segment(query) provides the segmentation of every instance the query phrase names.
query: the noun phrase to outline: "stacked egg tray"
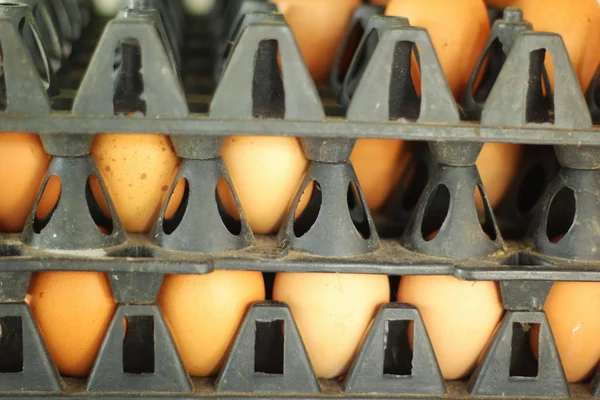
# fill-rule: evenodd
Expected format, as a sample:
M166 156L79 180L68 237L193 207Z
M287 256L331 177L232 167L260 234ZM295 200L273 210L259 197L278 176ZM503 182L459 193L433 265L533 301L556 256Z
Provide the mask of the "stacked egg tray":
M269 398L429 398L512 397L581 398L600 397L597 383L568 385L542 305L554 281L600 281L600 161L596 74L589 93L582 93L560 35L532 31L517 9L509 9L499 16L459 108L452 97L426 29L409 26L404 18L383 17L381 8L365 5L356 9L326 90L315 88L288 25L272 4L261 1L219 1L211 17L187 18L177 1L135 1L109 23L91 15L84 1L55 1L66 12L54 27L44 15L45 0L35 6L0 2L0 45L3 63L0 81L0 131L38 133L52 159L45 183L53 174L61 178L61 198L49 217L38 219L33 210L21 235L3 234L0 238L0 396L8 398ZM205 274L218 269L404 275L452 275L460 279L499 281L506 314L488 350L468 381L444 382L418 309L393 302L382 307L344 380L317 380L288 306L269 301L251 306L218 378L189 378L155 300L165 274ZM160 216L150 236L126 234L109 199L112 217L102 219L86 187L89 175L101 176L89 151L95 134L110 132L138 132L170 135L182 163L178 176L189 183L182 207L169 221ZM51 360L24 298L32 273L50 270L102 271L108 274L118 307L88 380L61 378ZM240 222L227 217L214 193L219 178L230 179L219 153L225 135L279 135L300 137L311 167L278 236L253 235L242 213ZM415 152L414 165L421 165L429 179L420 197L410 190L395 194L391 214L370 215L359 188L349 204L349 188L358 181L348 159L356 138L404 139L429 146L430 152ZM496 219L488 203L474 162L486 141L529 144L527 160ZM150 319L145 350L153 355L153 363L132 369L125 366L124 320ZM301 192L312 180L319 183L315 217L293 220ZM414 339L411 347L395 339L395 321L414 321ZM540 323L539 361L528 352L527 326ZM422 77L420 96L416 95L410 72L415 53ZM487 210L484 221L477 216L473 193L480 189ZM550 54L556 78L553 92L542 62ZM477 75L486 69L481 85L474 91ZM365 34L359 44L352 39L357 32ZM348 66L342 61L354 53ZM517 188L529 189L526 197Z

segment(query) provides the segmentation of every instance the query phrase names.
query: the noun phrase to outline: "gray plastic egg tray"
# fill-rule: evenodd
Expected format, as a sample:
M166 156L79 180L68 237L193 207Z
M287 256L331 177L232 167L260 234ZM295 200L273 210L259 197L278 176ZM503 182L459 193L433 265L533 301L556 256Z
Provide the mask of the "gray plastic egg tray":
M84 0L29 0L24 4L0 2L0 44L2 59L0 86L0 132L37 132L53 158L44 185L52 174L61 178L61 198L48 218L36 218L38 198L22 234L0 236L0 398L239 398L290 399L357 398L455 399L477 397L600 398L600 386L595 383L568 385L542 305L554 281L600 281L600 174L600 140L597 73L587 93L582 93L560 35L533 31L517 9L508 10L497 20L459 106L452 96L426 29L411 27L404 18L383 17L381 8L365 5L356 9L326 89L314 86L289 27L272 4L257 0L220 1L210 18L186 18L178 1L135 1L107 24L92 15ZM490 347L468 381L444 382L418 309L395 302L382 307L344 381L316 379L290 310L285 304L267 301L251 307L218 378L188 378L155 299L165 274L206 274L216 269L309 272L372 273L391 275L453 275L459 279L499 281L506 313ZM242 212L239 222L228 217L214 193L218 179L231 180L219 154L225 135L279 135L300 137L310 166L303 186L318 180L320 188L305 212L313 215L294 221L299 193L277 236L253 235ZM51 270L106 271L119 305L88 380L61 378L48 354L24 297L33 272ZM169 221L161 214L149 236L126 234L89 152L95 135L108 132L139 132L169 135L182 162L176 181L185 177L189 189L180 208ZM405 139L415 143L412 164L418 181L396 192L383 210L372 215L365 205L349 156L357 138ZM502 206L492 213L475 162L484 142L527 143L526 160ZM123 319L150 318L153 322L140 351L154 352L153 364L131 372L125 366ZM99 177L113 217L103 217L85 190L90 175ZM414 321L415 336L412 348L394 339L393 321ZM539 361L531 356L525 327L540 323ZM420 97L416 93L409 72L415 50L422 77ZM546 53L552 57L556 79L552 91L543 63ZM485 218L477 216L473 193L480 189L486 209ZM487 56L487 71L480 86L473 86ZM116 72L115 65L131 55L136 61ZM357 47L350 38L357 29L365 34ZM350 65L342 65L347 54L353 55ZM366 40L375 31L378 41Z

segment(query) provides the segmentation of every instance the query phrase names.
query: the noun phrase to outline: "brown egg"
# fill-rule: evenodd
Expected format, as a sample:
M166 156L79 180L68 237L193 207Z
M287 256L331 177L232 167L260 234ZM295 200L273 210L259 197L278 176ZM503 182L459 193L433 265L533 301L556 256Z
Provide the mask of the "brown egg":
M398 290L398 301L412 304L420 310L443 376L447 380L461 379L469 375L475 367L478 359L493 333L503 314L503 307L498 288L495 282L480 281L476 282L462 281L450 276L406 276L401 278Z
M117 212L127 232L142 233L149 232L157 219L160 208L171 185L175 176L179 161L170 140L167 136L144 134L104 134L96 136L92 151ZM105 198L99 185L92 182L91 187L94 197L105 214L109 216L110 212ZM181 200L173 199L171 206L177 208ZM176 192L183 196L183 190Z
M158 297L158 302L170 329L184 364L189 374L193 376L210 376L218 373L225 360L229 348L251 304L265 299L265 291L263 277L260 272L248 271L215 271L205 275L172 275L165 278Z
M524 19L531 23L536 31L543 31L559 33L562 37L565 44L577 76L583 90L587 89L600 63L600 13L600 7L597 0L578 0L574 2L570 0L514 0L512 5L523 10ZM545 64L551 84L554 85L554 72L551 58L547 54Z
M438 0L391 0L386 9L386 15L393 15L407 17L411 25L426 28L428 31L450 88L455 99L460 98L475 67L476 62L484 48L490 30L489 19L486 8L482 0L458 0L454 1ZM514 175L520 166L516 162L521 158L522 149L518 145L486 144L478 160L477 164L492 207L498 204L510 186ZM415 71L414 62L412 74L417 91L420 92L420 74ZM478 211L483 212L483 204L477 203ZM373 159L372 164L380 162Z
M36 210L36 216L38 219L42 219L46 217L53 210L57 203L59 199L61 192L62 188L62 184L60 179L57 175L53 175L49 177L49 178L41 196L40 201Z
M61 374L74 377L84 377L89 374L116 308L108 279L104 273L92 272L41 272L36 274L32 280L27 298L32 311L50 355Z
M277 4L279 11L284 15L286 20L293 32L309 71L316 82L325 81L331 69L338 49L340 47L350 19L354 10L362 2L359 0L270 0Z
M483 50L490 31L488 14L482 0L458 0L450 2L443 0L391 0L386 10L386 15L398 15L407 17L412 25L427 28L454 98L459 99L475 66L477 60ZM523 151L523 147L519 145L496 143L486 143L477 161L477 165L491 206L496 207L507 193L520 166ZM484 212L482 200L478 199L476 205L479 212Z
M284 302L289 305L299 330L315 373L320 378L334 378L344 374L348 370L366 330L381 305L389 302L390 298L388 277L384 275L372 275L321 273L277 273L273 289L273 299Z
M370 139L358 139L350 158L353 165L366 201L368 206L372 211L381 208L398 182L405 167L402 162L401 158L405 147L405 142L400 140Z
M21 232L32 209L51 160L50 156L45 151L41 141L37 135L22 133L0 133L0 231L7 232Z
M600 343L598 339L600 335L600 282L558 282L553 285L544 307L568 382L577 382L585 379L593 373L600 358ZM530 342L534 356L538 357L538 343L536 339L539 334L539 326L535 325L531 332Z
M305 156L299 140L295 138L283 137L228 137L221 152L242 207L253 232L261 234L272 233L278 229L286 216L293 200L301 184L309 164ZM221 181L218 186L218 194L225 209L232 217L239 218L233 197L225 182ZM310 198L310 187L298 207L299 213L304 209Z
M479 57L484 48L490 29L489 18L483 0L390 0L386 9L386 15L402 16L408 18L411 25L427 28L450 88L455 98L459 99L465 87Z
M497 207L508 191L513 183L514 177L520 169L524 151L524 147L520 145L507 143L485 143L477 160L476 164L490 204L493 209ZM476 199L476 205L478 212L484 213L483 200L478 196Z

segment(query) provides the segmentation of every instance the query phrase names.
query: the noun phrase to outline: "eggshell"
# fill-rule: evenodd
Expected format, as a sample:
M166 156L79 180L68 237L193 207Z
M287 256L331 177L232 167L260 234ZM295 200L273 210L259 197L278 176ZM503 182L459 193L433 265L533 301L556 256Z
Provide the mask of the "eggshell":
M510 188L513 183L514 177L520 169L524 151L524 147L520 145L505 143L485 143L476 163L483 184L492 209L496 208L502 200ZM476 208L480 213L484 212L483 202L481 198L477 196L476 201Z
M482 0L391 0L386 9L386 15L393 15L407 17L411 25L426 28L428 31L450 88L455 99L460 99L479 57L483 50L490 31L489 19L486 8ZM491 205L495 208L506 194L518 169L523 150L521 146L509 144L486 143L477 161L477 165ZM477 210L483 212L483 202L477 201ZM418 82L413 69L413 81Z
M490 31L490 24L486 8L482 0L391 0L385 11L386 15L402 16L408 18L411 25L426 28L428 31L450 88L455 98L459 99L475 66L478 58L483 50Z
M600 282L558 282L553 285L544 307L568 382L576 382L586 379L594 372L600 358L600 343L598 339L600 335ZM537 337L539 333L539 326L535 326L531 331L532 336L530 341L534 356L538 357Z
M370 139L358 139L350 158L353 165L366 201L368 206L372 211L381 208L398 182L404 169L402 164L401 159L405 146L405 142L400 140Z
M542 31L559 33L563 39L582 89L586 91L600 63L600 9L597 0L578 0L574 2L570 0L515 0L513 5L522 9L525 20L531 23L536 31ZM554 83L554 71L551 59L547 54L545 64L552 86Z
M41 141L37 135L22 133L0 133L0 231L7 232L21 232L32 209L51 160L50 156L45 151Z
M344 374L348 369L358 348L364 333L381 305L388 303L390 299L388 276L382 275L338 274L334 273L277 273L273 289L273 299L284 302L290 306L292 312L316 375L323 378L333 378Z
M324 81L328 76L354 10L362 2L358 0L271 0L278 5L278 10L285 16L286 20L293 32L307 66L314 80L318 82Z
M469 375L475 367L478 359L503 315L503 307L497 285L493 282L481 281L476 282L462 281L450 276L406 276L401 279L398 289L398 301L412 304L420 310L443 376L447 380L461 379Z
M104 134L96 136L92 151L117 212L127 232L142 233L149 232L156 221L160 209L176 174L179 160L169 138L161 135L137 134ZM96 183L91 185L92 193L105 215L110 216L110 211L100 186ZM182 200L172 200L172 207L177 207ZM178 194L183 195L183 189Z
M165 278L158 297L158 302L170 329L184 364L189 374L193 376L210 376L218 373L225 360L229 348L251 304L265 299L265 291L263 277L260 272L248 271L215 271L205 275L172 275Z
M60 179L57 175L51 175L48 180L45 187L43 188L43 192L37 207L36 212L36 216L38 219L42 219L52 212L59 200L62 188L62 183Z
M277 230L286 216L293 200L301 184L309 164L304 154L299 140L295 138L283 137L229 137L225 142L221 153L229 172L231 179L251 228L255 233L266 234ZM218 195L226 211L235 218L240 218L233 197L225 182L221 181L218 186ZM298 207L300 214L306 206L310 197L310 187Z
M29 288L28 301L50 355L62 375L75 377L84 377L89 374L116 308L108 279L104 273L92 272L40 272L35 275Z

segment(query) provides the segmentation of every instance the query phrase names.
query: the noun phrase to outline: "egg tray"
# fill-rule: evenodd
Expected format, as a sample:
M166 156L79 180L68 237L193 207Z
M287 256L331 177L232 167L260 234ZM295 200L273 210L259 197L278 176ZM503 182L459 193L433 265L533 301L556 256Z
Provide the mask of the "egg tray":
M6 10L0 26L4 65L6 108L0 119L0 131L39 132L47 151L55 157L47 176L58 175L62 183L61 200L48 221L37 221L33 212L21 237L4 235L2 269L11 270L59 269L79 268L83 257L88 268L109 271L200 273L216 269L343 271L395 274L451 274L465 279L598 280L597 246L597 134L560 36L530 31L514 10L495 23L483 59L497 39L511 49L484 104L474 98L464 100L463 114L473 115L481 108L481 123L463 120L451 95L426 30L408 26L402 18L376 16L381 9L367 5L357 9L351 25L364 25L365 36L376 30L380 40L369 50L363 38L345 79L337 89L347 107L315 89L289 29L280 14L260 11L268 2L246 0L237 13L223 16L223 23L215 16L191 24L201 28L186 38L183 56L177 55L156 25L156 12L132 9L111 22L96 46L97 28L88 29L58 76L44 88L14 22L20 20ZM88 151L97 132L125 132L169 133L177 151L184 160L178 178L186 178L192 194L177 228L168 234L159 228L167 222L161 217L149 237L128 238L116 216L107 222L113 233L103 236L96 227L100 218L82 188L89 175L101 177ZM316 221L303 236L294 234L294 206L278 237L253 237L244 218L232 229L219 204L215 206L214 185L220 177L231 181L218 154L224 135L298 135L312 164L304 184L317 179L321 188L321 204ZM403 238L379 239L373 220L358 189L352 212L363 216L348 218L347 187L357 179L347 160L356 137L382 137L429 142L435 161L426 160L431 180L417 206L404 212ZM483 142L532 143L528 159L548 172L548 183L556 176L547 193L532 209L515 217L534 227L526 240L504 242L473 163ZM136 38L145 88L135 99L143 101L144 109L129 117L117 111L114 91L115 72L114 59L105 56L124 44L122 38ZM545 78L542 49L552 55L557 78L548 122L530 122L543 114L537 105L549 101L539 89ZM414 120L401 113L414 113L415 102L400 67L410 67L410 55L416 45L423 78L422 95ZM547 231L558 230L549 211L555 197L564 198L558 209L573 209L572 228L560 243L550 243ZM423 225L435 224L445 205L428 208L442 186L448 188L446 219L434 241L423 240ZM480 188L488 210L484 223L473 217L473 192ZM202 41L216 36L213 26L238 27L220 36L231 36L211 47ZM208 74L221 59L223 74L212 94ZM57 82L79 90L65 89L56 97L46 95ZM562 171L558 171L548 146L554 143ZM521 187L527 173L520 174L514 186ZM350 45L348 39L340 51L339 60ZM340 227L331 242L331 226ZM505 209L519 209L510 199ZM188 110L205 108L208 112L192 113ZM181 69L184 85L176 76ZM332 76L339 76L339 62Z
M0 323L3 329L0 363L0 397L111 398L135 397L222 398L401 398L542 397L555 398L600 396L598 385L567 385L542 306L554 280L598 281L599 195L597 106L594 102L599 73L584 98L559 35L534 32L511 10L495 24L478 69L499 40L508 56L484 94L471 90L478 72L473 76L460 110L452 98L426 30L408 26L404 19L377 16L381 10L367 5L356 11L332 75L330 89L316 90L285 20L262 1L249 0L231 12L191 23L201 28L195 37L178 36L176 26L162 23L158 12L143 7L143 0L108 24L90 59L93 28L85 34L57 76L48 72L45 85L18 27L27 10L17 6L0 6L0 45L3 56L0 131L38 133L53 160L43 186L53 174L61 179L61 198L50 218L38 220L33 210L22 234L0 237ZM443 382L418 310L406 304L390 303L381 309L362 348L343 382L316 379L289 309L283 303L257 303L250 310L217 380L188 378L155 300L165 273L202 274L216 269L377 273L391 275L450 274L462 279L499 281L506 313L501 327L469 382ZM238 223L227 218L215 197L216 182L222 177L232 185L219 153L225 135L279 135L300 137L311 166L302 187L317 180L321 196L316 215L302 235L295 233L294 218L299 194L278 237L253 236L243 215ZM90 174L102 178L89 152L95 134L106 132L140 132L170 135L178 155L184 159L177 178L188 180L187 205L170 233L165 232L164 209L150 236L126 235L107 195L112 218L102 217L85 188ZM49 270L107 271L118 307L88 381L60 378L47 353L24 298L32 272ZM380 239L348 159L356 138L374 137L428 142L435 160L426 163L430 180L417 204L401 215L402 237ZM474 164L483 142L508 142L534 145L527 161L544 169L549 190L528 211L516 216L515 195L507 201L508 217L531 226L526 240L504 242ZM136 53L143 68L143 91L131 83L127 100L115 99L115 59L105 56L119 48L123 56ZM420 98L416 97L409 72L412 53L416 54L423 79ZM540 323L538 364L528 350L528 328ZM543 65L544 52L552 55L556 79L553 94L549 87ZM484 224L477 217L472 194L479 188L487 210ZM357 49L351 48L350 34L358 26L366 33ZM123 318L141 339L126 344ZM410 321L414 321L415 337L412 348L404 340ZM341 82L344 52L356 53ZM561 170L547 156L547 146L554 144ZM376 46L366 40L372 31L379 33ZM438 226L440 232L430 241L423 239ZM42 65L48 66L51 58L42 50ZM215 88L210 81L213 69L219 79ZM347 201L354 182L353 206ZM177 39L186 51L177 51ZM96 226L110 227L103 234ZM564 233L556 244L549 241Z

